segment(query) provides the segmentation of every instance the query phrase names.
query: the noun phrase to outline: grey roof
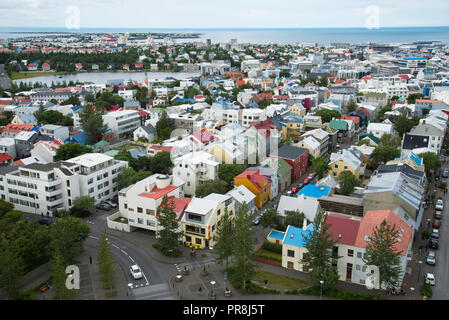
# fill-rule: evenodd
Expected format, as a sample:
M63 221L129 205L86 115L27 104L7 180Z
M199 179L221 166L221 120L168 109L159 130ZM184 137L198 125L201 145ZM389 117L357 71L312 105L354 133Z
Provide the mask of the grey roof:
M402 164L396 164L390 165L382 164L377 168L377 172L379 173L400 172L404 173L404 174L418 182L420 182L423 177L426 176L424 172L413 169L411 166L406 163Z
M45 164L39 163L34 163L24 166L23 167L23 168L30 169L38 171L49 172L53 170L55 168L61 168L62 165L69 166L67 167L71 167L75 164L71 163L62 161L59 161L57 162Z
M277 156L281 158L284 158L294 160L298 158L303 154L308 151L307 149L299 147L289 145L285 145L278 149L277 154L278 155L274 154L271 155Z
M404 136L403 140L402 149L409 150L428 147L429 143L429 136L417 135L406 133Z
M4 175L11 172L17 171L21 166L8 165L6 166L0 166L0 175Z
M141 127L143 130L149 134L153 134L152 133L156 134L157 132L155 128L151 124L147 124L149 125L141 126Z
M414 128L410 131L411 134L420 135L440 136L443 136L444 134L445 133L441 130L430 124L426 124L422 123L424 124L420 124Z

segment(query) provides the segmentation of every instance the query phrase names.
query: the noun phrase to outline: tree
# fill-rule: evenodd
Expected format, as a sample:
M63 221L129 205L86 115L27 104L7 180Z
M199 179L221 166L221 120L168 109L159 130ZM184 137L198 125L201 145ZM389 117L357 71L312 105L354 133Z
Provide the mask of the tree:
M385 163L396 158L400 156L400 150L393 146L385 145L378 145L374 150L371 156L371 160L373 167L377 167L380 163Z
M398 136L393 135L389 134L384 134L379 140L379 141L378 145L383 146L388 146L396 148L398 148L400 147L402 143L402 139Z
M14 299L18 298L20 281L23 275L24 271L24 265L23 260L7 239L4 235L0 242L0 288L3 287L6 289L6 293L9 299Z
M350 113L356 110L357 106L358 107L356 102L355 101L351 101L346 108L347 108L347 112Z
M61 253L58 248L54 253L51 265L52 274L53 280L52 282L54 290L54 298L61 300L71 300L76 297L76 293L74 289L67 289L66 283L68 275L66 272L66 268L68 264Z
M429 177L430 173L430 172L438 170L441 166L441 162L440 157L436 154L432 152L426 152L418 155L419 157L423 158L423 162L424 164L427 177Z
M333 248L336 241L331 240L331 236L329 232L330 225L327 222L327 212L323 209L317 213L313 223L313 230L304 237L304 246L308 251L300 261L303 264L310 270L311 268L311 275L312 285L315 287L320 287L321 285L320 281L324 281L323 286L323 291L325 292L330 289L334 288L338 281L339 277L337 268L332 266L332 261L334 258L334 261L340 257L333 255Z
M89 143L95 143L100 139L102 135L105 131L105 128L103 122L102 114L94 109L89 105L85 105L79 114L81 123L83 129L89 136Z
M54 253L59 252L62 256L64 262L68 263L72 263L77 255L81 252L84 240L86 239L91 229L85 224L84 224L80 218L70 217L58 218L52 225L50 229L50 240L51 238L50 246Z
M170 135L173 129L171 123L171 122L166 112L167 111L163 111L157 123L156 124L156 129L158 137L163 140L170 138Z
M363 262L367 265L373 265L379 267L379 282L381 286L387 287L396 288L398 284L401 273L400 258L401 253L397 248L399 235L398 237L399 232L395 224L391 225L384 220L379 225L375 227L366 246L366 255L363 259Z
M404 115L400 115L402 116L399 116L394 126L395 129L401 137L406 133L408 133L416 124L414 120L413 119L409 119Z
M14 205L13 204L2 199L0 199L0 219L3 218L4 215L14 209Z
M339 190L341 194L346 195L350 195L358 184L358 181L356 177L352 172L348 171L342 171L338 177L339 186L340 186Z
M85 145L83 145L76 143L67 143L62 145L57 149L56 154L56 159L57 161L61 160L65 160L77 157L77 156L88 153L90 153L94 150L90 147Z
M215 261L220 264L223 264L223 261L226 261L226 268L228 265L229 257L231 257L233 252L234 242L234 235L232 225L232 221L229 214L227 207L225 207L225 211L223 215L220 220L219 224L217 224L216 231L213 237L214 243L215 241L214 248Z
M272 208L271 208L269 209L268 209L261 215L260 220L261 225L265 228L275 225L277 226L281 224L281 217L279 213L276 209Z
M341 115L338 111L334 110L329 110L321 109L323 110L318 110L315 114L316 116L320 116L322 120L323 123L330 122L333 118L338 119L342 118L341 117Z
M318 179L322 179L326 173L330 170L329 161L329 159L325 157L318 157L312 160L312 166L313 170L317 173L318 177Z
M298 228L302 228L304 224L304 221L305 217L304 213L298 210L294 211L288 211L284 219L284 222L285 230L289 224L290 225Z
M422 99L424 98L424 94L420 93L414 93L410 94L407 98L407 103L410 104L415 104L417 99Z
M0 117L0 124L1 126L5 126L9 124L11 122L15 115L12 111L4 111L3 113L3 117Z
M152 159L151 163L150 164L151 171L154 173L168 173L170 168L174 165L173 164L171 160L171 155L170 153L165 151L161 151L156 154Z
M98 260L99 269L102 275L103 285L105 289L113 289L115 286L115 278L114 274L115 262L107 240L106 229L101 236L99 248L97 262Z
M159 231L157 231L157 240L161 247L163 252L167 254L172 250L173 252L176 251L182 232L178 232L178 225L177 216L175 212L174 213L175 204L173 200L169 200L165 195L158 210L157 219L159 227Z
M87 195L88 196L81 196L76 198L73 202L73 206L70 210L71 214L75 215L74 216L82 218L82 217L86 217L90 215L90 213L89 209L95 205L95 199L91 197Z
M233 256L233 268L239 271L234 273L234 278L237 283L241 283L244 290L246 289L246 284L253 277L254 267L252 260L254 254L253 245L253 231L250 229L252 224L251 216L248 212L246 202L237 208L236 216L234 237Z
M239 164L220 164L218 168L218 178L226 182L229 187L231 186L235 176L236 176L243 172L244 170L243 166Z
M62 102L61 105L68 105L70 104L76 106L81 105L81 103L78 97L76 96L71 96L70 98Z
M328 77L326 75L322 75L318 81L317 84L322 87L327 87L328 85Z
M120 190L127 187L152 175L152 172L143 170L140 170L136 172L132 167L127 167L129 168L122 169L118 175L117 176L117 181L119 190Z
M226 182L222 180L218 179L219 180L213 180L206 181L198 186L197 185L196 192L196 196L202 198L212 193L225 194L229 189Z

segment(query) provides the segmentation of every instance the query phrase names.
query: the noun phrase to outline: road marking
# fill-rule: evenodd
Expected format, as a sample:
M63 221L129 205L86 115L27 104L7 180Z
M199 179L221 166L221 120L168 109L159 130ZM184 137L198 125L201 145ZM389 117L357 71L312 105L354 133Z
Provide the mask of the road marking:
M98 240L100 239L98 237L90 236L88 237Z

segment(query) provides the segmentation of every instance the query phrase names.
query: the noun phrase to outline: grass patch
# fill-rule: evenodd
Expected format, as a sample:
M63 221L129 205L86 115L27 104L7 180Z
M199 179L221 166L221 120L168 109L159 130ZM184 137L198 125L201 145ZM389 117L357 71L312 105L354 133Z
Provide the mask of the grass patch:
M106 297L113 297L117 296L117 291L113 290L115 291L110 291L106 292Z
M155 243L151 246L160 252L164 255L169 257L173 257L176 258L182 256L182 253L178 250L171 252L170 252L164 248L158 243Z
M65 74L67 72L12 72L10 77L12 81L13 80L24 79L38 77L42 76L55 75Z
M323 296L331 297L333 298L345 300L381 300L378 296L371 294L360 293L341 289L337 288L333 288L323 292ZM302 289L298 292L306 295L311 295L320 296L320 287L310 287L308 288Z
M113 220L113 221L121 223L128 224L128 219L123 217L119 217Z
M264 249L263 249L256 253L255 252L255 257L259 257L275 261L280 262L282 262L282 254L277 253Z
M257 269L255 271L254 278L258 281L263 282L267 279L269 284L285 288L287 291L292 290L296 290L305 288L310 287L310 283L306 281L295 278L290 277L269 272L263 270Z

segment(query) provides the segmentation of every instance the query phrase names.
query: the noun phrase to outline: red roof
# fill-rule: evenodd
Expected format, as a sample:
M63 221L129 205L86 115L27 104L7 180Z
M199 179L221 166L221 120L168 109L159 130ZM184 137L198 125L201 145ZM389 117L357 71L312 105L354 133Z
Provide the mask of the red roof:
M172 191L177 189L178 187L176 186L170 185L162 189L160 189L156 187L154 187L152 191L148 193L142 193L137 196L139 196L154 199L158 199L161 197L166 195Z
M327 216L327 220L326 222L330 225L329 229L329 233L331 233L331 240L338 241L339 244L351 245L354 246L356 242L358 232L361 221L352 217L347 216L339 214L332 213Z
M236 83L237 86L240 86L245 84L245 81L243 80L237 80Z
M247 130L249 130L249 128L253 127L259 131L264 137L269 137L271 133L271 129L276 129L276 127L270 119L266 119L265 121L253 121L250 125Z
M202 143L204 144L214 140L215 138L213 134L206 129L204 128L199 131L194 132L192 135L198 140Z
M163 146L157 145L153 145L149 148L151 149L159 151L163 151L170 152L172 151L174 147L172 146Z
M369 119L370 115L370 114L366 109L362 108L358 108L355 110L359 110L362 111Z
M341 118L343 120L353 120L355 124L356 123L359 123L360 118L356 116L354 116L342 115Z
M259 170L246 170L234 178L245 178L252 182L255 187L259 190L263 190L262 189L259 185L263 185L266 180L269 180L263 175L261 175Z
M16 132L27 131L31 131L33 128L33 126L24 124L8 124L3 130L3 131L10 132Z
M357 236L356 242L355 246L365 248L367 244L367 240L366 237L371 237L375 228L377 227L385 220L390 226L395 225L397 231L398 229L402 236L399 236L400 241L396 245L396 249L400 251L402 255L406 255L408 246L412 238L413 229L409 226L391 210L370 210L372 211L367 211L361 222Z
M167 198L169 204L172 201L174 203L174 207L173 209L176 213L180 213L181 211L181 214L178 219L179 220L183 219L182 218L184 209L187 207L192 200L191 198L176 198L175 196L171 196Z
M13 157L4 153L0 153L0 162L3 162L13 159Z

